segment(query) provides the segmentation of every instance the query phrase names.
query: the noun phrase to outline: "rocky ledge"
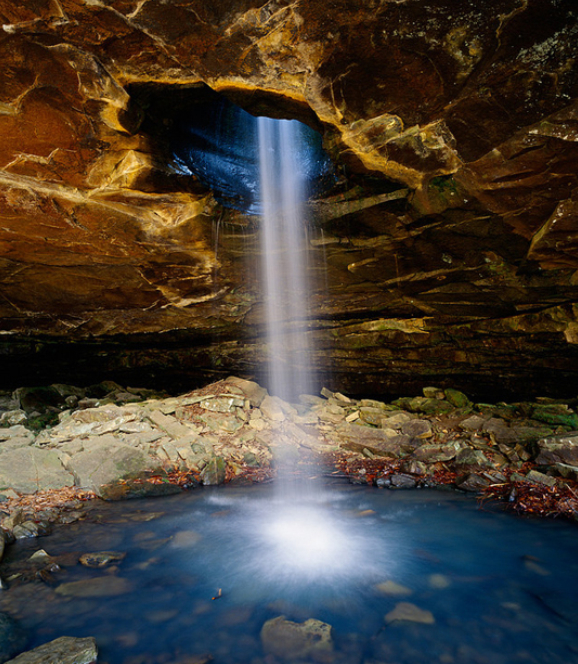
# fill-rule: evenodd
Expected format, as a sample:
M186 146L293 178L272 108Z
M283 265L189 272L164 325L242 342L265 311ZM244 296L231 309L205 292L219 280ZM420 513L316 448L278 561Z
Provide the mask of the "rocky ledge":
M423 396L405 397L386 403L369 399L355 400L323 388L321 396L303 395L295 405L273 396L253 381L232 377L181 396L153 395L150 391L126 390L111 382L90 389L103 397L86 397L87 390L57 384L48 388L24 388L3 397L0 434L0 510L2 539L33 537L48 531L51 522L70 522L82 517L82 500L95 497L114 499L165 494L200 485L263 481L271 479L280 466L298 474L302 464L321 463L326 472L346 475L350 481L394 489L449 486L487 498L503 499L516 510L537 514L578 516L578 414L570 403L547 399L509 404L472 403L465 394L453 389L425 388Z

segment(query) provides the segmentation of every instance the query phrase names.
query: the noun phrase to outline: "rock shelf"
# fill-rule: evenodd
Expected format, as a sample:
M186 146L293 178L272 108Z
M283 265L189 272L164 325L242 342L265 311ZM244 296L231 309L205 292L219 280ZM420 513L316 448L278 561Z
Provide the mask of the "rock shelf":
M297 473L303 464L322 463L323 472L346 475L351 482L395 489L448 486L489 498L505 500L513 509L534 514L578 516L578 417L573 403L543 398L532 402L487 404L471 402L464 393L451 389L425 388L421 396L400 398L388 403L367 399L356 400L323 388L321 396L303 395L296 405L270 395L254 381L231 377L176 398L140 390L128 391L113 383L100 384L101 398L85 397L86 391L64 385L22 389L3 397L0 434L0 521L4 540L36 536L47 532L51 522L74 521L82 516L82 501L90 498L117 499L168 494L196 486L271 480L280 464ZM38 422L51 424L40 430Z

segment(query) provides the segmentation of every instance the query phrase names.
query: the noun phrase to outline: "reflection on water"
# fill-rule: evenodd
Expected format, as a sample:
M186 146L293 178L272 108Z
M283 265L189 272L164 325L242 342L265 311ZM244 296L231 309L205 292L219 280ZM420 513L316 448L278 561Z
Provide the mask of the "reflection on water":
M330 487L315 500L289 507L279 503L270 485L244 489L214 488L156 500L93 506L88 522L62 528L46 539L21 542L10 548L4 575L42 546L62 567L48 581L14 582L9 590L0 594L0 610L19 618L32 635L31 647L62 635L96 637L104 663L119 664L186 662L192 656L210 652L216 662L266 664L276 661L264 656L259 636L264 622L281 614L298 623L312 617L333 625L334 652L322 661L339 663L498 663L527 662L565 664L578 660L578 530L575 524L523 519L479 510L474 500L455 494L422 491L406 492L381 491L365 487ZM81 553L96 551L126 551L124 559L99 568L74 565ZM392 619L402 601L434 616L434 624Z

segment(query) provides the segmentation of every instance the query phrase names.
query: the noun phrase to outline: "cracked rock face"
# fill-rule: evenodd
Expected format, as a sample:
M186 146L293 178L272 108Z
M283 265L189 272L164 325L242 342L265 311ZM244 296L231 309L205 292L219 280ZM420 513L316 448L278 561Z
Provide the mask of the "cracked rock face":
M294 331L296 352L303 334L312 338L315 368L324 381L350 393L411 393L428 383L466 388L469 393L574 393L578 359L577 147L578 79L576 60L577 20L573 0L497 0L489 13L483 0L415 0L374 2L227 0L223 2L141 0L22 2L0 1L2 74L0 85L0 326L5 382L53 382L57 366L63 380L86 383L103 374L190 386L191 376L239 373L263 375L262 294L255 265L259 254L259 219L220 207L209 189L172 169L162 134L151 133L151 124L170 125L167 98L185 107L207 85L253 113L299 119L319 130L340 174L336 187L310 205L311 321Z

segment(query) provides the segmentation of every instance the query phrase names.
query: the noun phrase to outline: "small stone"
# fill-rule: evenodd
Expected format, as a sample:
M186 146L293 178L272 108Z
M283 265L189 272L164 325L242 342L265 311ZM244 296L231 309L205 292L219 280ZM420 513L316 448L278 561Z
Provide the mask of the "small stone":
M422 609L411 603L407 602L399 602L392 611L390 611L384 618L387 625L397 621L412 622L423 624L435 624L435 619L433 615L430 611Z
M39 525L32 521L29 520L15 526L12 530L12 534L15 539L25 539L29 538L38 537L41 533Z
M80 556L79 561L83 566L94 568L100 568L108 566L108 565L122 561L125 557L126 553L122 552L106 551L101 552L86 553Z
M256 382L236 377L228 377L226 382L234 385L240 389L249 401L252 407L259 407L267 394L267 390L260 386Z
M482 470L490 468L494 465L492 463L481 450L476 450L469 448L464 448L456 455L455 464L463 468L468 467Z
M47 563L51 561L50 555L43 549L39 549L29 557L29 561L32 562L43 563Z
M410 596L413 592L412 590L406 587L391 580L386 581L376 585L376 589L379 593L390 596Z
M190 530L177 532L172 538L170 542L170 547L180 549L187 549L197 544L202 538L202 537L198 532Z
M431 574L428 578L428 584L431 588L438 589L444 589L450 586L451 582L445 575L439 574Z

